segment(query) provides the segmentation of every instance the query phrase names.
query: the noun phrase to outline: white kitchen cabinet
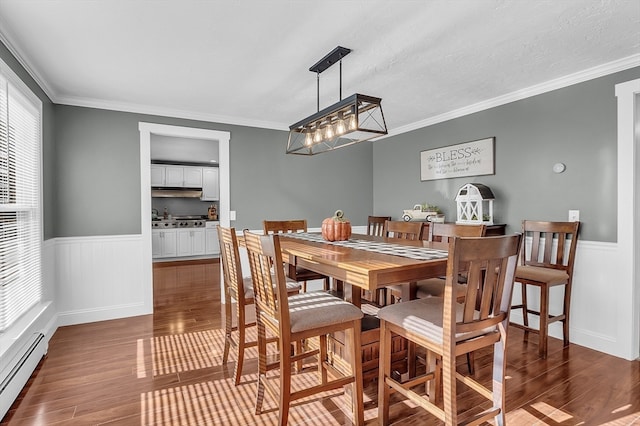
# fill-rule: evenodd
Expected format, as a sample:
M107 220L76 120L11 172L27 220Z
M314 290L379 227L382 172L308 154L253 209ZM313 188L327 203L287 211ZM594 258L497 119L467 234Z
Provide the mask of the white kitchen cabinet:
M199 228L201 229L196 229L192 230L191 242L192 246L191 245L192 251L191 255L204 255L206 247L205 246L205 238L206 234L205 229Z
M177 255L180 256L205 255L205 229L199 228L190 228L188 229L179 229L177 232Z
M201 188L203 185L203 171L202 167L183 167L183 186L189 188Z
M202 170L202 193L201 200L206 201L219 201L219 168L215 167L203 167Z
M152 258L167 257L175 257L177 254L177 234L175 229L170 229L168 230L165 229L161 230L152 230Z
M184 177L184 167L180 166L165 166L165 182L164 186L173 187L183 187Z
M203 185L203 178L202 167L173 165L165 165L153 164L151 167L151 186L156 187L174 187L201 188Z
M165 177L166 167L163 165L159 165L151 164L151 187L164 186L165 184Z
M218 235L217 228L212 226L216 226L219 222L207 222L207 227L205 237L206 242L205 244L206 254L216 254L214 255L220 254L220 248L218 239ZM208 225L211 223L211 227Z

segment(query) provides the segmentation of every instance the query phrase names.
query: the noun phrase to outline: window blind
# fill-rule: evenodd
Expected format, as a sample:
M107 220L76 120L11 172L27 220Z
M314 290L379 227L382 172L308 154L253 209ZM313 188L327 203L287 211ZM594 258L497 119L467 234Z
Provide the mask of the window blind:
M0 60L0 332L5 330L30 308L41 300L42 293L41 250L42 243L41 222L41 103L8 67Z

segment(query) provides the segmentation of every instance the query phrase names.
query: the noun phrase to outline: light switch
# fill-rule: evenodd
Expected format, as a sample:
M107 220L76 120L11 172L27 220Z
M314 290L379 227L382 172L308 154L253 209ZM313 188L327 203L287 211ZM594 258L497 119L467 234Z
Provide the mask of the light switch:
M568 220L571 222L575 221L579 221L579 210L569 210L568 215Z
M236 219L236 211L230 211L230 221L235 221Z

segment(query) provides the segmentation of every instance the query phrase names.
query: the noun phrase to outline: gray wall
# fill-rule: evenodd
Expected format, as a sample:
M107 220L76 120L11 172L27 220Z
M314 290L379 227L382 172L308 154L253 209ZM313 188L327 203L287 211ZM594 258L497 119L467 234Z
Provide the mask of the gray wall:
M414 204L427 202L442 207L448 221L456 220L455 197L459 188L465 183L476 182L488 185L496 196L494 206L496 222L506 223L508 232L519 231L522 219L566 221L569 209L580 209L581 240L615 242L617 229L617 149L615 84L640 77L640 67L610 75L406 133L374 142L374 212L378 215L389 215L399 219L403 209L411 208ZM495 136L495 175L448 179L420 182L420 151L480 139ZM554 174L551 167L558 162L566 163L566 172Z
M42 154L43 162L42 170L43 192L43 233L44 239L48 239L54 236L55 211L54 207L56 182L55 172L56 168L55 161L55 152L56 148L54 135L55 123L55 118L54 105L45 93L18 62L1 41L0 44L0 57L21 79L36 95L43 102L43 126L42 130L43 144L43 150Z
M132 234L140 233L140 212L139 121L212 129L231 132L230 153L231 209L237 211L237 221L231 224L237 228L259 229L263 219L306 218L310 227L319 226L323 218L331 216L336 209L343 209L354 224L364 224L373 207L372 146L366 143L334 152L308 158L284 154L287 137L286 132L88 108L56 105L57 174L55 235L59 237Z

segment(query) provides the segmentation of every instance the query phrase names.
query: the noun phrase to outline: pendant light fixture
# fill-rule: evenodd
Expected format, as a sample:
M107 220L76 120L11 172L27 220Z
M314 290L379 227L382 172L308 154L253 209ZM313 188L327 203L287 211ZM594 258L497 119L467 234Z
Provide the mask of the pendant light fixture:
M287 154L312 155L330 151L387 134L387 130L381 105L381 99L356 93L342 100L342 58L351 52L351 49L338 46L309 69L317 74L317 112L302 120L290 126ZM340 63L340 101L320 111L319 102L319 74L336 63Z

